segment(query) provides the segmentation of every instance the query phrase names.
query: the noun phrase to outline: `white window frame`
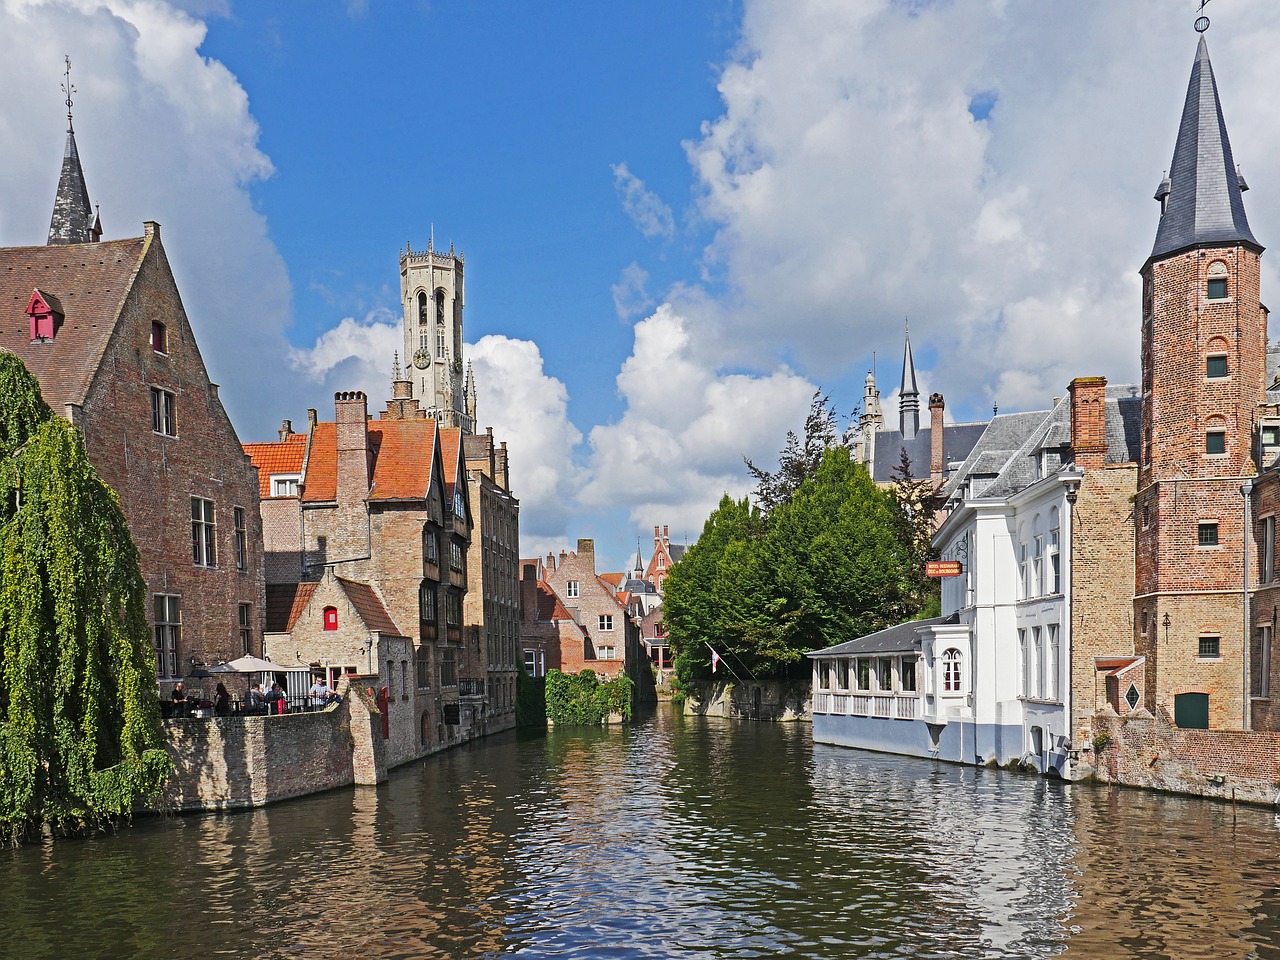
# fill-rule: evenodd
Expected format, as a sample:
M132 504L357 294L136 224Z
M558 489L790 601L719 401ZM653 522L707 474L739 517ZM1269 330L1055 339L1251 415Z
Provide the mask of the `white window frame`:
M614 629L614 618L612 614L598 614L598 630L602 632L612 632Z
M271 486L271 497L298 497L298 488L301 478L300 474L274 474L270 476Z
M217 568L217 537L216 526L217 508L213 500L192 496L191 501L191 519L193 559L193 565L200 567Z
M150 387L152 429L154 433L165 436L176 437L176 398L174 393L159 387Z
M566 597L572 599L576 599L580 597L580 582L576 580L569 580L566 584Z
M952 647L944 651L941 658L943 673L943 694L963 694L963 653L957 648Z

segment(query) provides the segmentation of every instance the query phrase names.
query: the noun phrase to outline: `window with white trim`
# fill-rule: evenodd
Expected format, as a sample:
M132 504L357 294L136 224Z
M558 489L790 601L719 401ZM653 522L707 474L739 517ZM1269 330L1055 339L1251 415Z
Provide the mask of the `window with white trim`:
M1048 654L1046 666L1046 687L1045 694L1046 698L1052 701L1061 700L1059 675L1060 669L1060 633L1058 624L1049 624L1046 629L1047 637Z
M191 497L191 531L193 564L197 566L214 567L217 561L215 515L215 506L213 500Z
M962 688L962 656L961 651L955 648L949 648L942 654L943 678L943 690L947 693L959 693Z
M271 476L271 497L297 497L299 485L301 479L299 474L277 474Z
M612 614L602 614L598 616L598 629L601 631L612 631L614 628L614 620Z
M172 392L153 386L150 391L152 428L153 432L169 436L176 436L175 396Z
M566 584L566 597L572 599L580 598L580 582L576 580L569 580Z

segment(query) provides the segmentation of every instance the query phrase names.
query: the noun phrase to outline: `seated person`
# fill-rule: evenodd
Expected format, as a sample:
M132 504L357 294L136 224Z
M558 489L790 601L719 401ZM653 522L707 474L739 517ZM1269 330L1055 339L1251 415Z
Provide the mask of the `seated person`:
M245 712L249 715L265 715L268 711L267 698L262 691L260 683L255 682L250 688L247 695L245 703Z

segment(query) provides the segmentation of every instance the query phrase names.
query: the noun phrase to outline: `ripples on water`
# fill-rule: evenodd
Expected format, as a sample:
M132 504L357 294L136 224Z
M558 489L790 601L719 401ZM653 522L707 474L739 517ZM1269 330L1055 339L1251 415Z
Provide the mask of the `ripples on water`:
M680 718L664 709L633 728L553 732L544 738L497 737L395 772L382 788L338 791L244 814L145 821L117 836L0 854L0 955L27 958L538 957L609 958L903 957L1280 958L1280 833L1270 811L1106 789L811 745L808 726Z

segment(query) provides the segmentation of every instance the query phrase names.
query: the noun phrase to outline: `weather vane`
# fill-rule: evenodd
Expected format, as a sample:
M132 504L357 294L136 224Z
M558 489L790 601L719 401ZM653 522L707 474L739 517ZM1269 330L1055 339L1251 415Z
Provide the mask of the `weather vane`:
M1194 28L1198 33L1203 34L1209 29L1210 21L1208 17L1204 15L1204 11L1210 0L1200 0L1199 7L1199 11L1200 15L1195 22Z
M66 66L64 83L60 86L66 97L65 101L68 111L68 120L71 121L72 115L73 95L76 91L70 80L71 62L68 54L64 56Z

